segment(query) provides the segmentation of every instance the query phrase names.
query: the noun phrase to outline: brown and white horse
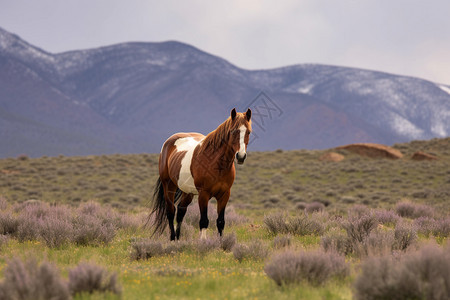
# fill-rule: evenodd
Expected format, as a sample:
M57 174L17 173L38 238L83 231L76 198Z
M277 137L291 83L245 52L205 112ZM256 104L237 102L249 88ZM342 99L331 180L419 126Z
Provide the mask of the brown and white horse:
M206 230L209 224L207 213L208 202L213 196L217 201L217 229L221 236L225 225L225 208L230 196L230 190L235 178L235 171L234 158L240 165L244 162L251 129L251 110L249 109L244 113L238 113L233 109L229 118L206 136L199 133L177 133L168 138L162 147L159 159L159 177L155 186L153 210L151 214L155 216L154 223L155 227L154 232L163 232L168 221L170 229L170 240L179 239L182 221L189 205L192 201L194 195L198 195L198 202L201 216L199 224L202 238L206 238ZM174 230L175 204L179 201L176 212L177 229Z

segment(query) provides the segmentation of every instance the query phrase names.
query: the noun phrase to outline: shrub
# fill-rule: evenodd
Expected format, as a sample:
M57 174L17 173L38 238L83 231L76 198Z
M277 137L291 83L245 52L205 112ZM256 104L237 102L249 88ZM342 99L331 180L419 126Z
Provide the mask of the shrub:
M223 250L228 252L232 250L232 249L235 245L237 241L236 234L234 233L230 233L232 234L227 234L223 235L220 241L220 246L222 249Z
M358 217L364 215L370 214L370 209L366 205L358 204L354 204L356 205L352 205L348 210L348 215L351 216Z
M276 214L272 214L265 216L263 222L266 228L270 233L275 235L279 233L287 233L288 229L288 227L286 221L286 217L284 214L280 213L274 213Z
M377 220L380 224L387 225L395 225L400 220L400 216L395 212L391 210L380 209L374 211L374 215Z
M306 213L310 213L323 211L325 209L325 205L317 201L315 201L306 205L305 210Z
M194 248L194 246L192 242L188 241L178 241L176 242L171 242L164 247L163 246L163 251L161 255L165 254L169 255L179 253L188 250L193 250Z
M235 258L240 262L241 262L245 259L263 260L264 259L268 256L268 249L266 245L259 240L255 240L247 244L237 244L234 246L232 251Z
M325 252L322 250L317 250L305 252L295 252L291 250L277 253L271 259L265 266L264 272L279 285L284 285L298 283L306 281L314 285L318 285L322 284L332 277L336 276L342 278L348 275L349 271L349 267L345 261L344 257L333 252Z
M72 221L74 234L73 239L77 244L84 245L92 245L107 244L112 241L116 234L116 229L114 225L111 221L103 220L99 217L91 214L82 214L76 216Z
M353 252L353 246L352 242L346 233L336 229L333 229L321 237L321 244L322 248L326 251L333 251L338 253L342 255L346 255Z
M57 269L55 266L47 262L42 262L39 266L34 258L24 262L17 258L15 258L9 261L4 271L4 279L0 284L0 296L4 299L28 299L32 300L37 299L43 300L50 299L69 299L70 297L67 286L61 278Z
M415 219L413 223L416 228L417 228L417 232L422 234L426 236L426 237L430 237L428 236L433 233L435 227L436 221L435 219L427 217L420 217L416 219Z
M51 248L60 247L68 243L71 239L73 235L73 230L72 225L68 220L52 217L48 217L44 219L39 220L34 224L39 228L38 230L40 237L43 239L47 246Z
M319 234L323 233L324 229L323 222L317 219L317 215L313 214L309 216L305 215L297 216L289 218L285 215L281 213L275 213L264 217L264 224L266 228L270 233L275 235L279 233L283 234L304 235Z
M402 201L404 202L399 202L396 206L396 210L397 214L403 217L411 218L415 219L421 217L433 217L434 215L434 211L432 207L422 204L417 204L406 201Z
M347 220L342 224L343 227L346 231L349 237L352 241L362 243L367 236L369 235L372 230L376 228L378 224L376 218L371 214L367 214L359 216L349 216Z
M323 233L324 229L323 223L316 219L314 213L312 216L308 216L304 215L294 217L289 220L287 224L287 233L295 235L319 235Z
M214 238L208 237L210 238L202 239L198 240L196 244L196 248L197 252L201 255L205 255L210 252L219 248L221 243L218 237L212 237Z
M17 232L19 225L19 220L14 216L13 216L11 212L7 211L0 211L0 234L14 234Z
M22 214L18 217L19 223L19 225L17 231L15 235L19 241L24 242L22 241L35 240L39 237L40 230L39 226L36 225L38 219L33 217L26 214Z
M395 244L394 242L393 248L399 250L405 250L413 243L414 243L417 238L417 232L414 226L409 225L404 223L398 223L396 227L395 226L394 234Z
M289 235L278 235L274 238L273 242L273 246L275 249L279 249L283 248L288 247L291 245L291 236Z
M366 257L376 255L382 255L389 254L392 252L395 242L394 234L392 230L388 231L377 230L373 230L361 243L357 242L352 242L352 249L357 257Z
M362 270L356 279L354 284L355 288L354 293L355 299L450 299L450 249L444 250L435 245L427 246L418 251L407 254L402 257L397 261L390 256L378 257L374 257L367 260L362 264Z
M131 259L134 260L143 260L148 259L152 257L159 256L165 254L163 247L161 242L145 239L144 240L136 241L131 243L132 250L131 253Z
M117 294L121 293L121 288L117 281L117 274L115 273L110 274L102 267L98 266L94 264L86 263L80 263L79 265L69 271L69 289L72 295L80 293L106 292L111 292Z
M446 218L444 219L436 220L433 229L433 233L435 236L442 237L448 237L450 234L450 218Z

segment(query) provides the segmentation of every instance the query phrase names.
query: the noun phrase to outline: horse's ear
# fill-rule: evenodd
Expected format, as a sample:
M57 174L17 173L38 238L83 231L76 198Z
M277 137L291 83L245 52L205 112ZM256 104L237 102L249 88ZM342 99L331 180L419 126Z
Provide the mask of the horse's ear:
M251 117L251 115L252 113L250 108L249 107L246 113L246 117L247 121L250 121Z
M236 110L234 107L231 112L231 116L232 120L235 120L237 113L236 114Z

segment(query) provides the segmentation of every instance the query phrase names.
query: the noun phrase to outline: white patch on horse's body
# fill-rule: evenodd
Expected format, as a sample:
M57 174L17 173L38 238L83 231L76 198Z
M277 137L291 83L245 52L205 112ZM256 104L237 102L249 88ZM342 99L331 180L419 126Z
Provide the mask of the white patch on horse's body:
M239 144L240 142L240 147L238 152L240 157L242 157L244 156L246 152L244 138L245 140L245 134L247 129L245 125L241 125L239 128L240 132L240 137Z
M198 194L191 171L191 165L194 151L197 146L201 141L196 140L192 137L186 137L175 140L175 144L177 152L181 152L186 151L186 152L181 162L181 166L178 181L178 186L183 192L197 195Z

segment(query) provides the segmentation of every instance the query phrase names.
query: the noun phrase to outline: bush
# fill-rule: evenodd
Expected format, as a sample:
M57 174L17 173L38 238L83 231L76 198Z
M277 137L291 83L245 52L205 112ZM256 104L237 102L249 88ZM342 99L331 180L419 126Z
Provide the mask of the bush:
M326 251L333 251L338 253L342 255L346 255L351 253L354 251L352 242L346 233L341 232L341 230L333 229L321 237L321 244L322 248Z
M387 225L396 225L399 220L400 220L400 216L395 212L391 210L380 209L374 211L374 215L377 220L380 224Z
M343 278L349 274L349 267L344 257L339 255L334 252L325 252L322 250L317 250L305 252L295 252L289 249L288 251L280 252L274 255L264 268L265 273L279 285L284 285L298 283L306 281L314 285L318 285L322 284L332 277L338 277Z
M131 243L132 250L131 253L131 259L134 260L144 260L148 259L152 257L164 255L165 253L162 243L158 241L149 240L147 239L143 239L145 240L136 241Z
M355 299L450 299L450 249L444 250L435 245L423 247L420 251L407 254L402 257L397 261L390 256L386 256L368 259L362 265L362 271L356 279L354 284L355 288L354 293Z
M415 219L421 217L433 217L434 215L434 210L433 208L423 204L417 204L406 201L402 201L404 202L399 202L396 206L396 211L399 216L404 217Z
M281 213L276 213L264 217L264 224L266 228L270 233L275 235L280 233L281 234L306 235L310 235L314 234L318 235L324 232L324 227L321 221L317 220L317 215L313 214L309 216L305 215L297 216L289 218L285 215Z
M291 236L289 235L278 235L274 238L273 242L273 246L275 249L279 249L283 248L288 247L291 245Z
M209 238L197 240L196 247L197 252L201 255L205 255L210 252L219 248L221 244L219 238L217 237L212 237L214 238L209 237Z
M51 248L60 247L68 243L71 239L73 235L73 230L72 225L68 220L52 217L47 217L47 218L36 221L34 226L38 227L39 236L43 239L47 246Z
M394 242L393 248L397 250L406 250L410 245L414 243L417 238L417 232L414 226L409 225L404 223L398 223L396 227L395 226L394 234L395 244Z
M373 230L364 240L362 243L352 243L352 249L357 257L366 257L376 255L382 255L391 254L394 247L395 241L394 234L392 230L388 231L377 230Z
M9 261L4 271L4 279L0 284L0 298L5 299L28 299L32 300L61 299L70 299L68 288L65 282L62 280L56 267L48 262L44 262L38 265L35 259L30 259L24 263L19 258L15 258Z
M325 209L325 205L317 201L315 201L306 205L305 210L306 213L310 213L323 211Z
M266 228L270 233L275 235L279 233L287 233L288 229L288 227L286 221L286 217L284 214L280 213L274 213L276 214L272 214L265 216L263 222Z
M220 241L220 246L222 249L223 250L228 252L232 250L232 249L235 245L237 241L236 234L234 233L229 234L223 235Z
M360 216L349 216L347 220L342 224L343 227L346 231L349 237L353 242L357 242L362 243L366 237L370 234L371 231L377 227L378 223L375 217L371 214L365 214Z
M438 237L449 237L450 233L450 218L446 218L444 219L436 220L433 229L433 234Z
M14 234L17 232L19 225L19 220L14 216L13 216L11 212L7 211L0 211L0 234Z
M348 214L349 216L360 217L360 216L370 214L370 209L366 205L358 204L354 204L356 205L352 205L348 210Z
M72 222L74 227L74 235L73 239L77 244L84 245L92 245L107 244L112 241L116 234L116 229L112 222L106 221L99 218L93 215L86 214L82 214L75 217Z
M117 294L121 294L121 288L117 281L117 274L115 273L110 274L102 267L98 266L94 264L86 263L80 263L79 265L69 271L69 288L72 295L80 293L107 292L111 292Z
M413 223L413 225L417 228L417 232L426 236L426 237L430 237L428 236L433 233L435 227L436 221L435 219L427 217L420 217L416 219L415 219Z
M266 245L259 240L255 240L248 244L237 244L234 246L232 251L235 258L240 262L241 262L245 259L263 260L264 259L268 256L268 249Z

